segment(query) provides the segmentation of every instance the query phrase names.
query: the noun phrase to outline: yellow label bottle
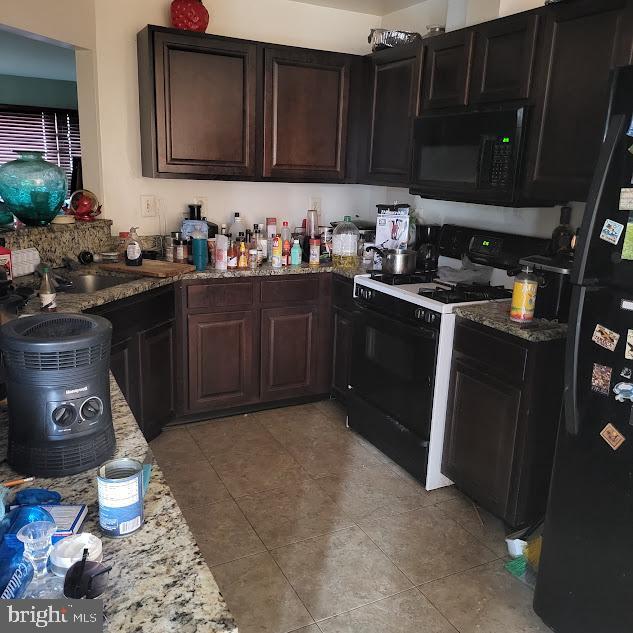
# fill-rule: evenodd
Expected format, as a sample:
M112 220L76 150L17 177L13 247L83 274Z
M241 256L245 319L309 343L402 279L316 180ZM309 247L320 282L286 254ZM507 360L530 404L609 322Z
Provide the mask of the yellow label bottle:
M515 322L524 323L532 321L534 314L538 284L537 278L533 273L533 268L530 266L524 266L521 272L516 276L514 284L510 315L510 319Z

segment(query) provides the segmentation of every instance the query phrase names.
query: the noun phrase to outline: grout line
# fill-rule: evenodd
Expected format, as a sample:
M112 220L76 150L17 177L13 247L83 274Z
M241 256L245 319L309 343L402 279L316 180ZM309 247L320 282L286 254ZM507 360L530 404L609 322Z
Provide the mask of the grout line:
M437 611L445 620L452 629L457 633L461 633L459 629L453 623L448 616L448 615L443 612L439 607L439 606L432 601L429 596L428 596L421 591L420 587L414 588L424 597L433 608L437 610Z

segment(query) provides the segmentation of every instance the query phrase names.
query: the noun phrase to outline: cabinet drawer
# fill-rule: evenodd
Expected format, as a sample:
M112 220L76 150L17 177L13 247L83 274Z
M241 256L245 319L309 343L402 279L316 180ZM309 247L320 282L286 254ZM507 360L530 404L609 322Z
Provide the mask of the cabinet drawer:
M223 308L232 309L238 306L252 306L255 302L255 283L251 280L245 281L221 282L212 282L205 284L189 285L186 290L187 296L187 307L190 309L198 309L202 308L215 309L219 309Z
M280 279L268 279L262 280L261 287L261 300L262 304L286 303L291 302L297 303L314 302L318 300L319 292L319 282L318 275L314 274L305 274L292 279L288 278Z
M486 366L486 371L501 378L505 381L516 383L522 382L525 376L528 350L522 346L509 341L484 326L471 325L469 321L464 321L460 319L455 331L454 346L455 351L471 358L481 364Z

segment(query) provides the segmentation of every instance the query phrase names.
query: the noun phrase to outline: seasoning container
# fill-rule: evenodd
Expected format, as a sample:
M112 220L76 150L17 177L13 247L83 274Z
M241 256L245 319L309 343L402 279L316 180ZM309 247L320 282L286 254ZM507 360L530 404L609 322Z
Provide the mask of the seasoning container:
M313 238L309 240L309 266L314 267L318 267L320 263L320 246L321 242L319 238Z
M282 268L282 241L280 235L275 235L272 239L272 268Z
M538 280L536 276L533 272L533 266L529 265L524 265L521 272L516 276L514 284L510 315L511 320L518 323L526 323L533 320L538 286Z
M173 243L173 250L174 254L173 257L173 261L177 263L186 263L188 258L188 244L186 240L176 239Z
M117 252L119 261L125 261L125 256L127 244L129 237L129 231L123 231L119 233L117 248Z
M246 243L243 236L239 239L238 260L238 269L244 269L248 268L248 252L246 247Z
M277 222L276 218L270 217L266 219L266 227L267 249L267 257L269 261L272 261L272 246L273 240L277 233Z
M142 249L139 237L137 233L137 227L132 227L130 230L128 239L126 243L125 262L127 266L141 266L143 261Z
M248 259L248 265L249 269L253 270L257 269L258 265L258 250L256 249L251 249L249 250Z

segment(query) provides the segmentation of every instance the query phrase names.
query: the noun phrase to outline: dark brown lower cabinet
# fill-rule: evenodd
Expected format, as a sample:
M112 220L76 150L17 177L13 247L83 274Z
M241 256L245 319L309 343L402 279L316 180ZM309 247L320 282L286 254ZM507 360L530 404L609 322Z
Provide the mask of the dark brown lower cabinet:
M177 336L179 350L177 356L177 417L183 421L218 416L236 410L254 410L261 404L310 398L329 392L331 379L331 273L183 282L177 286Z
M256 340L257 314L253 311L211 313L188 315L189 369L189 408L201 410L217 408L228 408L253 402L258 399L258 376Z
M294 307L270 308L262 310L261 339L261 398L266 401L285 399L309 395L314 392L317 380L318 330L319 311L318 306L292 306Z
M563 388L564 340L532 342L459 318L456 326L442 470L457 486L484 508L514 527L525 525L539 518L545 511L557 429L560 417Z
M163 426L174 417L174 385L175 379L174 364L175 324L174 289L171 285L162 288L110 303L85 311L108 318L113 326L111 353L111 371L142 431L148 441L159 435Z

